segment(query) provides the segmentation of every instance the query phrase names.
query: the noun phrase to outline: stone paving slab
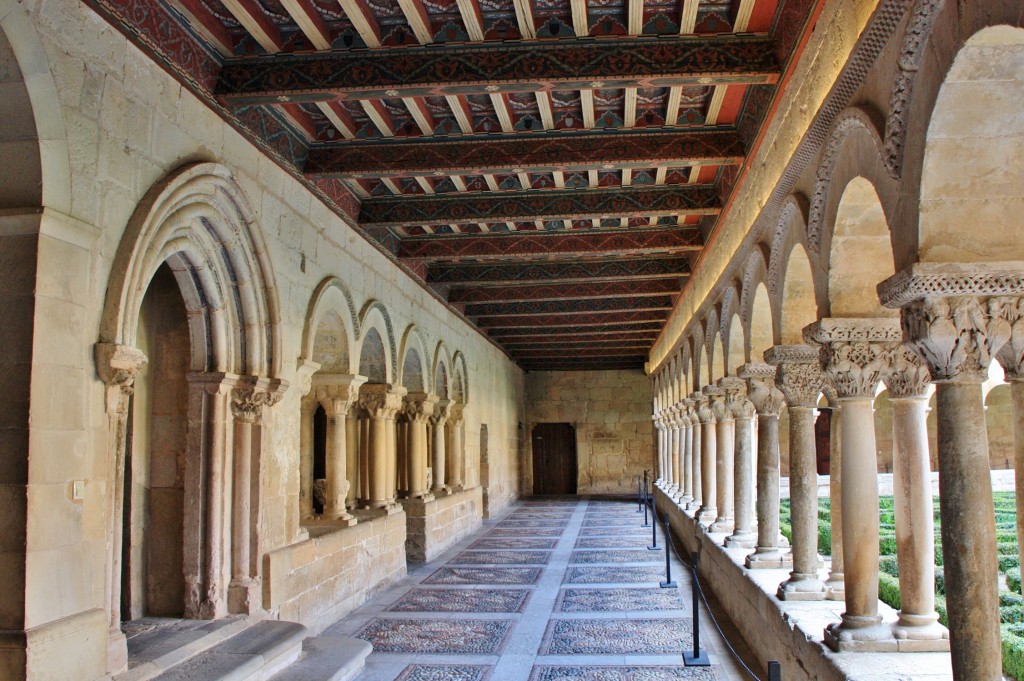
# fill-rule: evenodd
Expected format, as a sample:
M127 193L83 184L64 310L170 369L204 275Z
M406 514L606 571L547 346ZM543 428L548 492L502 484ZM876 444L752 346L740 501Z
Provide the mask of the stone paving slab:
M539 580L543 570L539 568L497 567L476 568L468 567L444 567L437 570L423 581L424 584L444 584L448 585L467 584L513 584L518 585L535 584Z
M577 550L572 552L569 563L582 564L642 563L657 562L663 564L664 560L663 552L644 549L626 550L611 549L607 550Z
M493 550L468 550L460 553L449 561L449 565L464 564L491 565L510 564L523 565L542 565L547 564L551 557L551 551L515 551Z
M575 548L580 549L597 549L630 548L636 549L648 546L650 542L650 537L646 535L634 537L627 536L580 537L576 542Z
M682 610L684 606L677 589L625 588L563 588L556 601L555 611L566 613L597 612L644 612L674 610Z
M649 566L627 567L610 566L606 567L571 567L567 570L563 581L567 584L600 584L641 583L645 582L658 583L664 579L664 569L654 565Z
M485 537L476 541L467 548L471 550L533 550L540 549L549 550L555 548L559 540L553 538L509 537Z
M463 664L459 665L415 664L405 668L396 679L396 681L486 681L490 678L493 667L486 665L471 665Z
M644 528L639 523L634 526L587 526L582 528L580 532L580 536L627 536L650 537L650 528Z
M687 618L669 619L558 619L550 621L539 654L607 655L612 654L668 654L682 651L692 640L692 621Z
M393 612L438 612L515 613L522 612L531 593L530 589L497 589L432 588L428 589L413 589L386 610Z
M563 533L562 527L554 528L533 528L499 527L489 531L486 536L495 537L535 537L544 538L561 537Z
M528 681L674 681L679 680L716 681L717 677L711 667L655 666L609 666L543 665L534 667Z
M376 618L354 635L371 643L375 653L418 653L497 654L504 644L515 622L511 620L481 619L429 619L423 618L411 619Z

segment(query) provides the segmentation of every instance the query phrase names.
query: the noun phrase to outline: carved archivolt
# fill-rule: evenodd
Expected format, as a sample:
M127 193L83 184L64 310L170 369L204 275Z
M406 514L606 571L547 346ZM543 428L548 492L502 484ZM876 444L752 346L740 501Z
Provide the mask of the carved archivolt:
M352 296L345 284L337 277L331 276L321 281L314 291L307 310L302 338L302 353L300 363L313 360L317 332L325 314L330 311L336 312L343 323L346 343L349 355L344 367L338 367L344 371L350 371L353 367L351 353L355 345L355 339L361 337L359 319ZM343 302L343 306L335 303L339 295Z
M779 292L781 283L780 276L784 257L789 250L785 248L793 222L799 222L803 215L803 202L802 197L793 194L787 198L781 211L771 243L768 270L768 285L769 293L774 296Z

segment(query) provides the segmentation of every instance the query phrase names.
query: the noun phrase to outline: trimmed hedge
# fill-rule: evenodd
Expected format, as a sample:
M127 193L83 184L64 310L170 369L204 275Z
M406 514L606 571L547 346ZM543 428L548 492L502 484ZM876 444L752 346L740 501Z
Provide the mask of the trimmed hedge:
M1024 638L1018 633L1023 625L1019 624L1004 624L1001 629L1002 663L1004 674L1017 679L1024 679Z

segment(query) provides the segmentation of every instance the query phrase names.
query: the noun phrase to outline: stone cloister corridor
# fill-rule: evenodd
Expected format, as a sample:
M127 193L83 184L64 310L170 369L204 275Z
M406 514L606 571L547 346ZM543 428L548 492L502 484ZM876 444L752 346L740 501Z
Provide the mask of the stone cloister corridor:
M0 0L0 681L144 681L148 679L491 681L575 679L747 679L708 629L711 669L679 667L689 625L687 581L673 596L655 585L665 552L649 551L636 514L617 510L644 479L682 554L699 552L702 583L759 680L777 659L786 681L996 681L1024 678L1024 474L1024 314L1024 11L1020 0Z

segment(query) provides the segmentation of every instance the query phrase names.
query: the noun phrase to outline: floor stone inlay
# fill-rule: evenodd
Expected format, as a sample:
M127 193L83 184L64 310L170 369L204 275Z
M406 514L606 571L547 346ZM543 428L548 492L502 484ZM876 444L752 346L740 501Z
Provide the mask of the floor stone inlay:
M485 665L449 665L413 664L405 668L396 679L396 681L485 681L491 677L492 667Z
M498 522L497 527L502 528L555 528L560 529L563 524L559 520L539 519L525 519L521 520L515 519L510 519Z
M488 532L487 536L492 537L561 537L563 532L563 528L524 528L506 527L504 528L497 528Z
M577 540L575 548L580 549L600 549L604 548L615 549L621 548L626 549L637 549L642 548L650 544L650 536L644 536L631 537L625 536L608 536L606 537L582 537Z
M635 666L583 666L546 665L534 667L528 681L672 681L681 680L714 681L718 678L711 667Z
M507 567L500 566L483 568L473 567L442 567L423 580L422 584L452 585L487 584L500 585L504 584L515 585L528 585L535 584L539 581L543 568L537 568Z
M650 537L650 528L644 528L638 524L635 526L583 526L580 531L580 536L646 536Z
M554 549L558 542L558 539L523 537L519 538L513 537L484 537L468 547L471 550L535 550L542 549L547 550Z
M569 567L563 583L572 584L589 584L606 583L610 584L627 583L659 582L664 580L664 570L658 566L653 565L649 566L625 567Z
M684 606L676 590L667 590L647 588L566 588L561 591L556 602L555 610L559 612L575 613L580 612L644 612L670 610L682 610Z
M552 556L550 551L474 551L461 552L448 562L449 565L463 564L490 565L512 564L521 565L546 565Z
M562 619L549 622L541 647L541 654L556 655L561 654L580 655L625 654L670 654L681 653L687 645L692 645L692 628L690 618L672 619Z
M465 619L408 619L376 618L354 635L371 643L375 652L388 653L498 654L515 622L510 620Z
M644 563L657 561L664 562L663 552L656 552L645 549L636 549L634 550L577 550L572 552L569 562L579 564L639 563Z
M488 613L515 613L522 612L532 591L527 589L473 589L444 588L440 589L413 589L387 609L393 612L465 612Z

